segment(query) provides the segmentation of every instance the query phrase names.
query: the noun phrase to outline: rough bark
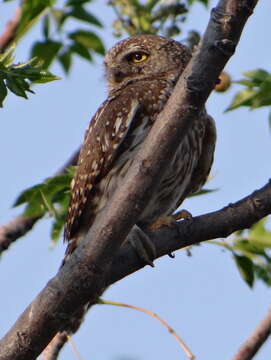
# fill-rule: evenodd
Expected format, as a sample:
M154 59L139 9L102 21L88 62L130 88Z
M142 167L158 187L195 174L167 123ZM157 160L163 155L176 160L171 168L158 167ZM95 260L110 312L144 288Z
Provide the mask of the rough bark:
M31 360L36 358L58 331L62 329L65 321L71 317L74 312L88 302L94 303L107 285L108 270L113 273L112 262L123 241L136 221L138 216L145 206L167 165L168 160L174 153L179 143L197 117L214 86L220 73L228 60L233 53L238 42L244 25L258 0L220 0L218 6L214 9L201 45L184 72L167 104L154 125L126 178L122 187L114 196L104 211L94 224L71 258L60 270L28 307L0 343L0 360ZM223 234L229 234L228 228L233 229L232 224L227 222ZM258 215L259 210L257 206L254 212Z

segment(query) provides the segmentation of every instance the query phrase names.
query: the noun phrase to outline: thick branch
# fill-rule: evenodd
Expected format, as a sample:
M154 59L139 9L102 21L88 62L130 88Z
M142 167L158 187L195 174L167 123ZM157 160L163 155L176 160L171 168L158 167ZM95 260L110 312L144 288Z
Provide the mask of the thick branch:
M95 303L106 285L105 276L118 250L150 198L170 159L173 155L188 129L197 118L218 77L226 63L234 51L244 25L257 1L253 0L220 0L219 5L213 12L201 46L191 61L177 84L173 93L163 111L158 118L126 177L122 188L116 192L103 213L98 217L86 237L58 273L47 285L21 316L1 342L0 351L0 360L11 360L35 359L53 337L65 324L65 320L70 318L74 311L78 309L88 302Z
M220 210L193 218L192 220L179 222L176 227L165 227L153 233L148 233L155 245L158 258L182 248L200 243L201 242L217 238L226 238L235 231L249 228L256 222L267 215L271 214L271 182L269 181L266 185L238 202L231 204ZM106 287L140 269L145 266L138 258L133 248L125 244L114 259L106 278Z
M42 218L38 216L34 217L18 216L8 223L4 225L0 226L0 253L8 249L11 244L19 238L23 236L32 229L36 222ZM55 175L59 175L64 173L69 166L76 165L79 153L78 149L65 164L57 171Z
M261 347L270 335L271 333L271 308L270 308L267 314L264 319L263 319L255 330L251 335L245 342L241 347L238 352L232 359L233 360L251 360Z

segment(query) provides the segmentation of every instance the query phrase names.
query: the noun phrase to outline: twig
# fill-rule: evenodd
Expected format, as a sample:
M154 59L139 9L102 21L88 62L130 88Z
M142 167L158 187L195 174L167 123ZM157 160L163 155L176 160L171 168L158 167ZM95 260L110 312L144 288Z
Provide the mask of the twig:
M193 360L195 359L195 357L183 340L179 337L173 328L163 319L153 312L143 308L132 305L119 302L111 301L100 299L99 300L97 304L103 304L117 306L124 307L140 311L158 320L169 332L177 341L180 346L183 350L188 358L188 359Z
M71 336L68 336L68 342L70 343L71 347L72 350L75 356L78 360L83 360L83 359L76 346L76 345L73 340Z
M267 314L263 320L260 323L255 330L249 337L241 347L237 353L232 359L233 360L251 360L261 347L270 335L271 333L271 307L270 307Z

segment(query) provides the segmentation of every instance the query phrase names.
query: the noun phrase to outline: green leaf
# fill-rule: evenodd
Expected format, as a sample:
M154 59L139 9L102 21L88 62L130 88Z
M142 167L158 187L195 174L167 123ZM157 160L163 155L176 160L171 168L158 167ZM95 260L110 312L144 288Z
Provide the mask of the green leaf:
M188 4L191 6L193 3L198 2L202 3L206 8L208 5L209 0L188 0Z
M70 33L69 37L78 43L89 49L91 49L100 54L103 55L105 54L105 49L101 40L97 35L92 32L83 30L79 30L72 33Z
M190 194L188 197L193 197L202 195L218 191L218 189L202 189L200 190L195 193Z
M64 216L58 216L53 223L51 231L51 238L54 244L58 239L59 239L63 228L65 224L66 216L62 215Z
M7 95L7 89L3 79L0 78L0 107L3 107L3 102Z
M39 73L39 77L36 79L32 81L35 83L45 83L61 79L60 77L56 76L50 72L46 70L41 70Z
M43 35L47 41L49 39L50 25L50 19L48 14L44 17L43 22L43 27L42 32L43 30Z
M25 99L29 99L28 98L26 94L25 91L29 89L29 85L24 81L24 83L23 83L17 80L19 79L13 78L8 78L6 81L6 85L10 91L17 95L17 96L24 97ZM28 85L28 89L26 85L26 83Z
M70 50L75 53L79 55L87 60L91 62L92 60L92 58L89 52L88 48L87 48L79 43L74 42L70 47Z
M15 48L15 46L14 44L8 48L3 54L0 54L0 68L2 68L2 69L11 65L13 61Z
M55 2L55 0L32 0L30 1L23 1L22 4L21 8L22 12L21 17L18 28L16 32L16 35L14 40L17 41L32 27L47 10L48 8L52 7Z
M263 247L256 244L257 243L252 242L247 239L237 239L234 243L233 247L231 247L235 250L242 251L240 252L260 255L265 255L265 252Z
M44 64L44 68L48 68L54 59L57 55L59 51L62 46L62 44L63 43L50 40L47 40L43 42L36 42L33 46L31 50L31 57L38 57L38 58L43 60Z
M92 14L84 9L82 6L75 6L68 14L68 15L78 19L86 22L97 26L101 28L103 27L102 23Z
M271 232L267 230L265 226L267 218L264 218L256 223L251 229L249 232L249 236L248 237L250 242L254 244L259 247L266 248L271 248Z
M271 268L270 264L269 264L265 266L261 266L257 264L254 264L254 272L257 278L263 281L267 286L271 286Z
M241 275L242 277L248 285L250 287L252 287L254 282L254 278L253 263L248 257L240 255L236 255L235 253L234 258L234 259Z
M243 75L244 75L248 78L252 80L255 84L260 84L266 80L266 78L270 76L270 74L266 71L262 69L258 69L247 72L244 72Z
M64 70L67 74L69 72L72 62L72 51L69 49L67 49L58 56L58 59Z
M18 197L13 205L15 207L27 202L34 196L39 192L41 188L42 190L43 184L38 184L34 186L23 191Z
M47 211L46 207L45 207L40 194L36 194L38 195L28 203L24 211L23 215L27 217L40 217L45 215Z
M252 103L252 99L255 95L256 94L256 90L255 90L248 88L237 93L229 107L225 110L228 111L230 111L242 106L250 106Z
M58 30L60 30L64 22L67 17L65 11L61 9L51 9L50 13L51 13L54 20L56 24Z
M271 74L266 71L262 69L257 69L243 74L248 78L244 79L234 82L242 85L246 87L244 90L242 90L236 94L230 106L226 111L232 110L241 106L246 106L252 109L265 106L271 106Z
M24 216L43 216L47 214L54 217L56 224L54 225L55 229L54 231L60 231L61 218L63 219L66 217L67 209L70 197L70 183L73 176L74 169L67 171L67 173L56 176L48 179L43 182L23 191L15 202L14 206L18 206L23 204L27 204L24 211ZM54 235L56 239L56 232Z
M69 0L68 2L67 0L66 6L71 6L82 5L91 1L92 0Z

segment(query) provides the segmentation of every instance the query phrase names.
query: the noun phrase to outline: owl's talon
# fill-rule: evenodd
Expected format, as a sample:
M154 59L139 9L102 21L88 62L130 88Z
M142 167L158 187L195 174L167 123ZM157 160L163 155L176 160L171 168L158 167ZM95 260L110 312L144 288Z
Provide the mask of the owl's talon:
M176 221L181 220L188 220L188 221L193 219L193 218L192 214L187 210L183 209L179 211L173 215L173 217Z
M137 254L144 262L153 267L154 267L154 265L153 261L156 257L156 250L154 244L144 231L140 229L136 224L132 229L128 236L128 240L137 253Z
M155 222L148 226L148 231L152 231L150 232L156 231L163 227L172 227L177 224L175 223L180 220L187 220L189 221L193 219L192 214L188 211L184 209L182 209L173 215L167 216L160 216Z
M169 257L173 259L175 258L175 254L171 252L171 253L168 254Z

